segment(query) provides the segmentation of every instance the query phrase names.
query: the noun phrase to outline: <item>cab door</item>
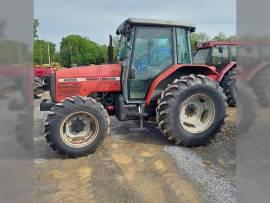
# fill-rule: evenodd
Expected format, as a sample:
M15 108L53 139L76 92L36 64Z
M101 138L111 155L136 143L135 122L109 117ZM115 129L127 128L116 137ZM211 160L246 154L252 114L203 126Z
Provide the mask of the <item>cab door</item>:
M153 79L154 78L173 64L173 33L172 28L152 27L145 27L136 27L135 36L131 58L129 68L128 91L128 100L130 103L135 102L144 102L145 97L148 89Z

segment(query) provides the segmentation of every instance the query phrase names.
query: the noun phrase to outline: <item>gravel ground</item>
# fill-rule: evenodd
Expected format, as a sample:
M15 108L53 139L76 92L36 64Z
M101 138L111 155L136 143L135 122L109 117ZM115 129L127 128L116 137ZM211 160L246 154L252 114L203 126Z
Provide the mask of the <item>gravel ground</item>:
M176 161L178 170L180 174L186 177L191 181L196 184L202 189L203 199L207 202L225 203L229 203L236 202L236 186L231 182L225 179L218 174L219 170L213 167L209 169L209 168L206 169L202 157L195 152L189 149L178 147L164 147L164 151L168 152Z
M228 108L228 116L225 124L221 130L211 142L205 146L194 148L186 148L178 146L166 146L162 149L171 155L175 159L178 172L180 175L185 177L200 189L201 196L204 202L219 203L233 203L237 201L236 198L236 130L235 126L236 114L236 109L232 108Z

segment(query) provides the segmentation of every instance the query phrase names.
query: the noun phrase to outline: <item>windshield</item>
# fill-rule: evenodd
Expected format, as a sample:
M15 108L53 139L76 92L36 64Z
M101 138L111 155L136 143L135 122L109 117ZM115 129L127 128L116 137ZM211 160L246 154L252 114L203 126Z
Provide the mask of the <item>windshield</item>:
M206 48L204 49L200 49L194 54L193 59L193 63L196 64L205 64L207 63L208 55L209 57L210 48Z

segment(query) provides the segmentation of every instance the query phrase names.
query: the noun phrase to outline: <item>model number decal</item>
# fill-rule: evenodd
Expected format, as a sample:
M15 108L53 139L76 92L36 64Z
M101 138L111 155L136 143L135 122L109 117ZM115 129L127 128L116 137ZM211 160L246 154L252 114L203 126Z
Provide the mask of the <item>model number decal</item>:
M59 79L59 82L77 82L77 78L65 78L63 79Z

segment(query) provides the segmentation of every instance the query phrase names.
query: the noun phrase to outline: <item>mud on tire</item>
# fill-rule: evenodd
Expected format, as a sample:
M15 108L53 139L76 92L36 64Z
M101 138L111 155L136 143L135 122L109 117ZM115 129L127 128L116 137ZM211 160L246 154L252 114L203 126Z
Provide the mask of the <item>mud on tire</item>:
M237 73L236 68L234 68L232 69L226 73L223 79L220 84L223 89L224 92L227 98L227 102L230 107L235 107L236 105L237 96L236 95L236 79Z
M158 102L157 111L157 121L160 129L167 138L177 144L180 144L184 146L195 146L202 145L208 142L220 129L224 122L225 117L225 113L227 105L225 96L222 89L217 82L212 80L205 76L201 75L190 75L188 76L184 76L179 79L177 79L165 89L162 93L160 98ZM212 106L215 113L211 121L208 127L206 126L205 130L196 132L191 132L187 130L184 125L180 122L180 118L179 114L181 108L185 105L186 101L194 95L205 95L201 97L208 98Z
M109 132L109 117L106 111L102 105L91 98L77 96L75 97L67 98L61 103L55 105L51 110L47 118L44 131L45 136L48 143L54 151L57 151L58 153L66 155L70 157L76 157L86 155L90 153L94 152L97 146L102 143L106 136ZM80 135L79 133L84 132L87 127L86 135L84 144L78 145L78 140L76 140L76 134ZM73 124L75 129L69 130ZM74 143L69 140L70 136L73 139ZM92 138L88 136L93 132ZM72 118L78 116L78 118ZM84 122L80 122L81 119ZM77 122L75 125L73 122ZM93 118L93 124L92 121Z

